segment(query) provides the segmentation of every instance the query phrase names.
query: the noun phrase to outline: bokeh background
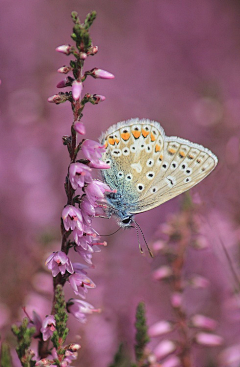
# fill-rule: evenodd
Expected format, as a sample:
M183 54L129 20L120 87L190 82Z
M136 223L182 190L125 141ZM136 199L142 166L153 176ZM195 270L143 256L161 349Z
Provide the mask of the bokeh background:
M207 249L186 260L186 269L190 272L196 270L211 281L209 288L188 298L186 308L191 313L198 312L217 318L219 325L216 332L225 339L222 347L199 349L194 366L225 365L222 353L231 347L233 361L228 366L240 366L240 314L238 296L232 294L236 285L221 245L225 244L237 272L239 261L240 188L239 161L240 99L240 3L236 0L150 0L100 0L33 0L1 0L0 7L0 102L1 143L0 176L0 229L1 233L0 264L0 316L1 336L11 342L10 325L22 317L21 307L26 306L30 314L34 308L43 317L50 312L51 290L51 277L43 264L49 253L58 249L60 240L59 221L61 210L66 201L63 186L68 163L67 151L62 144L62 136L69 134L72 117L70 104L56 105L47 103L47 98L57 92L56 85L63 77L55 71L69 61L67 57L54 51L58 45L69 43L72 26L70 15L72 10L77 10L82 21L89 11L96 10L98 15L91 29L93 43L99 47L98 55L89 58L85 64L86 70L97 66L114 74L115 80L96 80L88 78L85 84L85 91L105 95L106 101L96 106L86 105L83 120L87 128L87 137L94 140L112 124L132 117L147 118L161 122L167 135L179 136L208 147L219 157L219 165L211 175L192 190L193 197L201 208L199 216L202 231L209 245ZM70 316L71 333L69 341L78 341L81 335L81 365L104 367L111 362L120 341L125 341L130 349L134 336L134 314L137 303L142 300L146 304L148 324L172 317L168 286L152 280L152 270L157 267L157 260L139 254L135 230L121 231L107 239L109 245L94 257L95 269L89 270L89 275L98 286L88 294L87 301L102 309L102 314L90 316L86 325L77 324ZM181 198L175 198L162 206L136 217L149 244L157 238L155 234L171 215L179 212ZM115 219L96 221L95 228L103 235L118 229ZM74 294L67 288L68 297Z

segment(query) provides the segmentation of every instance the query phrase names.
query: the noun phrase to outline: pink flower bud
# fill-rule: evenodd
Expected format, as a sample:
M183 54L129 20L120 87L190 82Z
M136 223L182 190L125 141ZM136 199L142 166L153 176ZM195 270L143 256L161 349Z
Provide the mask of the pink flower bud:
M73 83L74 79L71 77L69 76L65 78L65 79L61 81L57 84L57 88L63 88L69 86L71 86Z
M59 104L66 101L67 100L67 96L63 93L64 94L58 93L60 94L56 94L48 98L48 102L52 103Z
M178 357L173 355L168 358L164 360L165 361L161 363L161 367L181 367L181 362Z
M94 78L109 79L113 79L114 77L114 75L104 70L96 68L95 68L90 71L90 75L94 77Z
M87 132L86 131L84 124L81 122L77 121L76 123L75 121L74 128L75 130L78 134L83 135Z
M80 58L81 60L85 60L87 58L87 54L84 52L80 52Z
M192 276L189 280L189 285L190 285L194 288L204 288L208 287L210 283L209 280L203 277L198 275L196 275Z
M223 341L223 339L222 337L215 334L213 334L201 332L201 333L196 334L195 339L198 344L207 346L212 347L210 346L215 346L222 345Z
M81 96L82 91L83 87L83 86L82 82L80 82L76 80L75 80L72 85L72 95L74 100L78 100Z
M98 51L98 46L93 46L88 50L87 54L90 55L95 55Z
M66 74L73 69L69 66L62 66L64 67L60 67L57 71L60 73Z
M191 323L193 327L204 328L204 329L213 330L216 328L217 324L216 320L212 319L200 314L197 314L191 317Z
M63 53L67 55L69 55L71 52L71 45L60 45L62 46L58 46L56 49L57 52Z
M156 252L163 250L165 248L165 244L164 241L158 240L154 242L152 246L153 250Z
M154 324L148 329L148 333L150 337L153 337L161 335L172 331L173 329L173 324L167 321L163 320Z
M235 366L240 366L240 351L239 344L235 344L227 348L221 353L219 361L220 359L222 363L222 366L234 367Z
M170 340L164 340L158 344L154 350L154 353L157 359L160 359L165 357L169 354L173 352L176 348L176 346L174 342Z
M171 299L171 303L174 308L178 308L181 307L182 303L182 294L178 292L176 292L172 294Z
M153 278L156 280L160 280L168 278L171 276L172 276L172 271L170 267L166 265L162 266L153 272Z
M72 344L74 343L70 344L69 345L67 348L69 350L73 352L79 351L78 350L82 347L78 344Z
M96 105L97 103L98 105L98 103L103 101L107 98L105 96L101 95L94 94L92 97L94 100Z

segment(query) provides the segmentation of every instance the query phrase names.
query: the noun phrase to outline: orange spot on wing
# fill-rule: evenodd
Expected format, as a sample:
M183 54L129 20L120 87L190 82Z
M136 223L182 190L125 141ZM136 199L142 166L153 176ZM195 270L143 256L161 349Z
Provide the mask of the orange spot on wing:
M112 138L108 138L109 144L114 145L115 143L114 139Z
M159 157L159 161L160 159L162 162L163 158L163 156L162 153Z
M155 135L151 132L151 136L150 134L151 138L151 140L153 143L156 139Z
M143 129L142 130L142 134L144 137L145 139L149 134L149 132Z
M169 148L168 151L172 154L176 153L176 150L172 148Z
M186 153L182 151L179 152L180 157L185 157L186 155Z
M118 144L119 143L119 139L115 138L115 142Z
M138 139L140 137L141 133L139 130L133 130L132 133L134 137L134 138Z
M121 138L125 141L129 140L130 136L130 133L126 132L128 133L123 133L121 134Z
M104 147L107 148L108 144L109 143L105 142Z
M188 156L189 159L194 159L194 156L190 154Z
M159 152L161 150L161 146L157 144L155 146L155 152Z

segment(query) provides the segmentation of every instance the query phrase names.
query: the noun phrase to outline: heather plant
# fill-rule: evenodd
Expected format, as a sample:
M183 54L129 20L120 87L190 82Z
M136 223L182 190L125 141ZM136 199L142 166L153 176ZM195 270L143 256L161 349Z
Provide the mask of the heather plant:
M21 324L14 325L12 329L17 341L17 354L23 367L41 366L55 366L66 367L76 363L77 355L81 346L77 343L66 343L68 332L67 322L69 314L84 324L90 314L102 311L86 301L87 292L97 286L88 275L89 268L93 268L93 255L106 245L92 226L93 217L104 216L104 198L106 193L112 191L107 185L93 178L93 170L110 168L101 158L106 149L100 143L87 138L85 123L82 120L84 109L88 104L96 105L105 100L104 95L84 93L84 83L87 77L106 79L115 78L110 72L97 68L85 71L84 67L88 57L93 56L98 52L98 47L94 45L89 34L89 30L96 16L95 12L89 13L82 24L77 14L73 11L72 18L74 25L71 37L75 44L58 46L57 51L71 58L69 64L57 69L60 74L71 74L58 83L57 88L69 88L69 90L57 93L48 99L50 103L59 104L69 102L73 113L73 117L69 135L63 137L63 144L67 149L69 160L65 183L66 202L61 214L61 247L46 259L46 266L52 273L54 294L52 308L43 320L34 312L32 316L27 314ZM189 367L194 365L192 351L199 345L207 347L222 345L223 340L215 331L217 324L215 320L204 314L188 314L184 304L184 293L187 287L204 288L208 286L208 280L196 274L187 279L184 273L184 265L189 248L200 249L205 247L206 241L199 233L198 223L193 204L186 198L180 213L176 215L162 228L158 240L153 243L154 264L165 259L165 264L157 266L153 273L154 280L166 282L171 290L172 319L161 320L147 329L144 303L140 303L137 308L135 325L136 329L135 354L131 359L121 343L110 367L130 366L135 367ZM8 345L2 344L1 363L3 367L12 366ZM75 296L65 301L64 286L68 281ZM149 345L150 337L163 338L153 350ZM38 340L38 355L32 351L32 339ZM77 262L71 262L69 255L74 254Z
M17 353L21 362L22 366L69 366L76 357L80 345L76 344L64 345L68 333L67 322L67 313L72 314L79 322L85 322L87 314L100 311L84 300L89 289L95 288L95 284L87 275L87 268L92 265L92 254L100 251L101 244L105 246L106 242L100 242L98 234L92 227L92 218L103 213L102 208L105 191L111 191L107 185L98 180L92 178L92 169L109 169L108 165L100 160L104 149L98 142L83 138L86 132L85 126L82 122L83 111L87 103L95 105L105 100L104 96L87 93L83 94L84 82L89 75L94 78L109 79L115 78L112 74L106 71L96 68L83 72L85 60L90 56L94 56L98 51L98 47L94 46L90 37L89 30L96 16L94 11L87 15L85 22L81 23L77 13L72 11L73 31L71 37L75 45L64 45L57 47L57 51L71 57L69 64L58 69L61 74L73 74L56 84L58 88L71 87L70 91L58 93L48 99L49 102L57 104L70 102L73 114L73 118L70 135L63 137L63 143L67 149L70 161L65 181L66 203L62 211L61 222L61 231L62 237L61 248L50 255L46 261L46 266L52 271L54 293L52 309L49 315L43 320L35 313L32 318L29 316L25 318L20 326L13 326L13 332L16 336L18 341ZM69 282L74 294L82 299L72 298L65 302L63 288L66 282ZM34 352L30 349L32 336L38 339L38 356L34 356ZM78 262L72 263L68 255L70 251L75 251L78 257L83 260L86 264ZM78 158L81 150L84 158Z

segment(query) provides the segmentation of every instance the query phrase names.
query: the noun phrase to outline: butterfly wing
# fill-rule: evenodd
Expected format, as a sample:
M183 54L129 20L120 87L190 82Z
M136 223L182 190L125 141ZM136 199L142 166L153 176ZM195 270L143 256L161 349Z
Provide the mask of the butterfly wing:
M101 143L106 145L106 152L103 156L103 160L107 163L111 165L111 169L102 171L103 179L112 189L116 189L122 198L121 203L117 210L131 214L135 214L146 211L155 207L180 194L194 186L209 174L213 170L217 163L217 157L207 149L200 145L192 143L186 140L175 137L165 137L164 131L158 123L147 120L132 119L110 127L102 137Z
M207 176L216 166L218 161L216 156L209 150L200 145L192 143L186 140L175 137L165 137L163 154L155 160L154 167L155 169L155 164L158 166L157 173L152 183L151 188L139 199L139 212L143 212L151 209L167 201L188 190L197 184ZM133 214L137 213L137 210L130 208L133 212Z

